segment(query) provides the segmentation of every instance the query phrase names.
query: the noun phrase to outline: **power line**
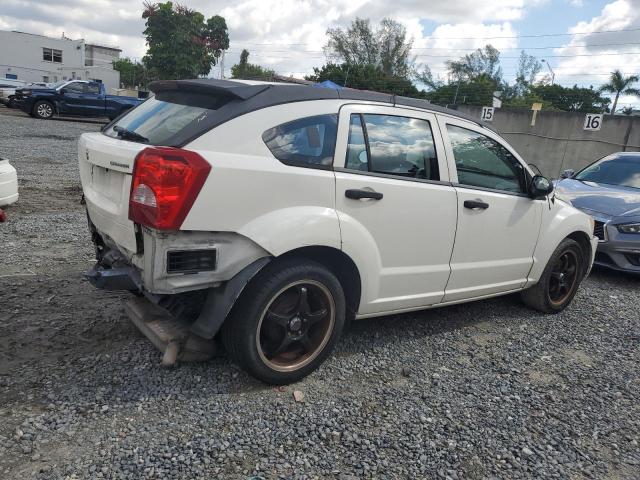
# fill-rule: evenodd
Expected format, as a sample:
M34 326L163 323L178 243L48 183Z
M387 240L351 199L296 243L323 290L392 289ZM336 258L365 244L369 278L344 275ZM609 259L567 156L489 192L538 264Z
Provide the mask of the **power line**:
M622 43L592 44L567 46L528 47L522 47L504 48L500 50L543 50L550 49L587 48L621 46L640 45L640 42L626 42ZM283 50L259 50L250 50L250 54L254 54L256 52L293 53L310 54L308 53L322 54L326 53L322 50L293 50L289 49ZM458 51L476 51L478 48L457 48L435 47L413 47L412 50L435 50ZM297 45L299 44L272 44L276 46ZM241 53L241 51L230 49L227 52L236 53ZM245 48L241 45L236 48Z
M610 53L594 54L586 54L564 55L545 55L545 58L566 58L583 57L606 56L617 56L636 55L640 55L640 51L633 52ZM258 58L273 57L280 59L297 59L302 57L294 56L272 55L268 52L258 52L253 56ZM416 54L415 57L420 58L433 58L460 59L460 57L449 55ZM315 55L304 55L304 58L308 58L319 59L324 58L323 56ZM499 60L508 59L519 59L519 56L501 56ZM307 52L300 52L301 54ZM230 53L236 53L235 51Z
M640 28L634 28L630 29L606 30L587 32L561 33L540 34L532 35L501 36L455 37L428 37L432 39L443 40L472 40L503 39L530 38L539 38L563 36L587 35L596 34L614 33L633 32L640 31ZM291 43L263 42L265 43L246 43L246 45L277 45L281 46L288 45L309 45L309 42Z
M474 37L434 37L440 39L473 40L476 39L504 39L527 38L541 38L546 37L567 36L584 35L599 34L612 33L633 32L640 31L640 28L634 28L632 29L606 30L587 32L561 33L544 34L526 35L508 36Z

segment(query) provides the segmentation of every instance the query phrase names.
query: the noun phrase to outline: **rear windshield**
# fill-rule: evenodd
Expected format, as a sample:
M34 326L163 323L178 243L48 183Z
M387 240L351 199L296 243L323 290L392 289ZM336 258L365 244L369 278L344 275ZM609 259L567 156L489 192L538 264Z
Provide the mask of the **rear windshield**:
M199 130L199 124L210 116L215 114L215 110L227 103L229 99L206 95L172 94L164 91L161 95L151 97L135 108L104 130L105 135L115 138L161 146L175 146L180 138L184 138L184 133L188 131L192 137L205 132Z

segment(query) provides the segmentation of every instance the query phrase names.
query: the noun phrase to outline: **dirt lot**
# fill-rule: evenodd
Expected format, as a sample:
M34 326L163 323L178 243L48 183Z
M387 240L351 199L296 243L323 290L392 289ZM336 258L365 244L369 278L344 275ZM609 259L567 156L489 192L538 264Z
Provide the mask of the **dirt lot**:
M99 130L99 125L75 122L40 121L21 115L10 115L0 106L0 156L10 159L19 172L21 199L7 211L8 222L0 225L0 479L178 478L520 478L621 479L640 478L640 306L640 279L598 270L586 280L573 305L559 316L544 316L526 309L513 296L462 306L360 322L347 333L331 359L318 372L293 387L274 389L252 380L224 358L165 370L159 366L159 355L125 318L122 305L129 295L96 291L81 276L91 266L93 255L80 196L75 144L80 133ZM294 389L305 393L305 402L294 402Z

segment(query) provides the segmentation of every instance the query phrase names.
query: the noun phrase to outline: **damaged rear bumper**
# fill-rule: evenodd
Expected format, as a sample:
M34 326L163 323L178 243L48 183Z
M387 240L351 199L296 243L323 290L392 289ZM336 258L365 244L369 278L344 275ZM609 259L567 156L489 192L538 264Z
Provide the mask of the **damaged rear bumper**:
M105 268L97 264L85 274L85 278L87 278L91 284L97 288L107 290L124 290L134 292L138 292L142 291L142 285L140 275L134 267L129 267Z

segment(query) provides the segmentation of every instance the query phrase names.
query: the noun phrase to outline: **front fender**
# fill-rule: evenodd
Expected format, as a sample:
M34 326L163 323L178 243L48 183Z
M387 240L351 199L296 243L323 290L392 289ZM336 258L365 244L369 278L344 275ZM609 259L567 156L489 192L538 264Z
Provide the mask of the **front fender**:
M543 208L543 220L539 239L534 252L534 262L528 278L527 287L538 281L551 256L562 240L577 232L581 232L587 235L590 240L592 249L588 267L590 269L597 245L597 240L593 235L592 225L588 215L557 198L554 203L550 203L550 208Z
M241 227L237 232L249 238L272 255L277 256L298 248L308 246L325 246L341 249L340 227L336 213L334 209L315 206L300 206L276 210L256 218Z

